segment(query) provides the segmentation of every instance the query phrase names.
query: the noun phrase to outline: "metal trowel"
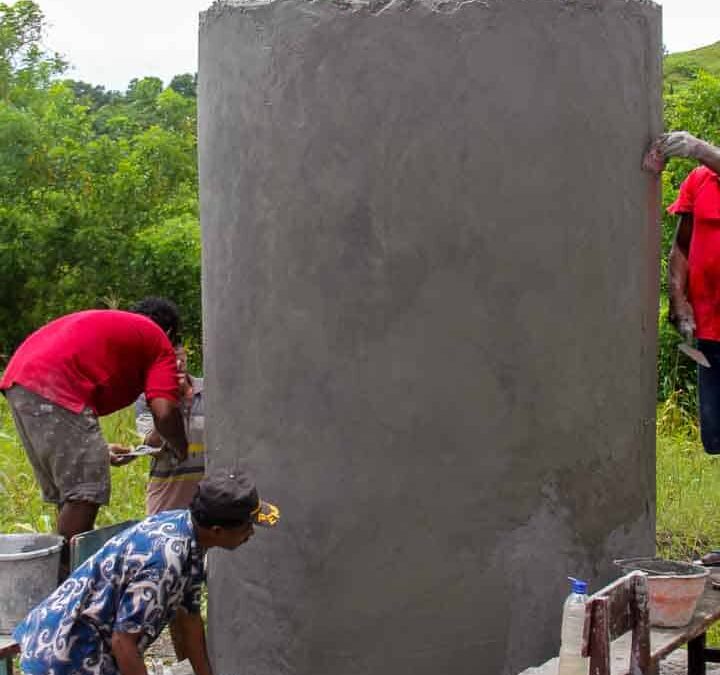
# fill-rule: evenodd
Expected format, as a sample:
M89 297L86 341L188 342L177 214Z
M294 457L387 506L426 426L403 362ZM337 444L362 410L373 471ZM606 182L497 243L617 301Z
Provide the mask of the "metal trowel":
M699 350L686 342L679 344L678 349L698 364L707 368L712 367L705 355Z

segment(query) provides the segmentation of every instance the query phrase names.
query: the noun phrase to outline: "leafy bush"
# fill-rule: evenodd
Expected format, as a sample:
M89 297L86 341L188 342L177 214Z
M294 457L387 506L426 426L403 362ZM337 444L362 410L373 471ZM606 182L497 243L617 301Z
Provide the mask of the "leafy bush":
M9 355L28 333L58 315L85 308L110 306L124 307L147 294L168 296L181 307L188 342L194 349L197 370L201 344L200 259L197 185L195 76L177 76L167 89L157 77L133 80L124 94L70 80L58 81L66 66L56 55L45 52L40 41L45 20L36 2L21 0L12 6L0 2L0 92L7 92L0 100L0 266L4 274L0 286L0 357Z

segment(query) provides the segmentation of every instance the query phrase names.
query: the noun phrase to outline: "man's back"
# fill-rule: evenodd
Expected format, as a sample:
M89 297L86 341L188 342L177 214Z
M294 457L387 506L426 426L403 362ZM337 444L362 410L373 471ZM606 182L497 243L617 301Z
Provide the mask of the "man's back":
M24 672L33 673L47 672L50 665L57 674L87 675L104 672L115 673L116 668L112 660L112 636L115 631L143 634L137 646L141 652L157 637L177 608L183 606L188 612L197 614L200 610L200 592L203 576L203 558L189 511L171 511L150 518L110 539L102 549L84 563L52 594L33 610L17 628L13 636L22 645L22 666ZM105 663L106 668L96 666Z
M135 313L116 310L88 310L67 315L50 322L28 337L13 355L0 383L0 389L7 389L16 383L68 410L78 413L87 408L100 415L109 414L132 403L143 391L149 399L156 397L177 400L176 364L172 344L161 328L149 318Z

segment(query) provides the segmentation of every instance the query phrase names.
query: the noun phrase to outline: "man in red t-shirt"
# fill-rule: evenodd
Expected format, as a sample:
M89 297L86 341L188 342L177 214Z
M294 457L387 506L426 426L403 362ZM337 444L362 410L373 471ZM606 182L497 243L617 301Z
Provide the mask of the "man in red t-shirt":
M179 318L175 304L160 298L147 298L134 306L130 312L114 310L87 310L60 317L31 334L20 346L11 359L0 381L0 388L7 397L17 429L45 500L58 505L57 531L68 541L73 535L93 528L99 506L108 503L110 495L109 448L101 433L98 418L132 404L142 392L146 395L157 430L180 461L187 457L187 442L182 415L179 408L178 375L173 344L179 331ZM61 577L68 574L68 551L65 547Z
M681 131L664 134L653 144L652 149L663 162L668 158L676 156L697 159L701 165L693 170L682 184L676 201L668 208L669 212L680 216L668 261L669 319L687 341L697 338L699 348L711 364L710 368L702 367L698 368L698 388L702 443L709 454L720 454L720 149L685 132Z

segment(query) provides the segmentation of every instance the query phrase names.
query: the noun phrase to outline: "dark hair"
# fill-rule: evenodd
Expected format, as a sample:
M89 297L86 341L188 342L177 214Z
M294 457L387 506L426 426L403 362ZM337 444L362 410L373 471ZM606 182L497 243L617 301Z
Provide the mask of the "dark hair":
M134 304L130 309L131 312L140 314L149 318L159 325L168 336L171 342L175 345L179 340L181 323L180 322L179 311L177 305L171 301L163 298L150 296L143 299Z

